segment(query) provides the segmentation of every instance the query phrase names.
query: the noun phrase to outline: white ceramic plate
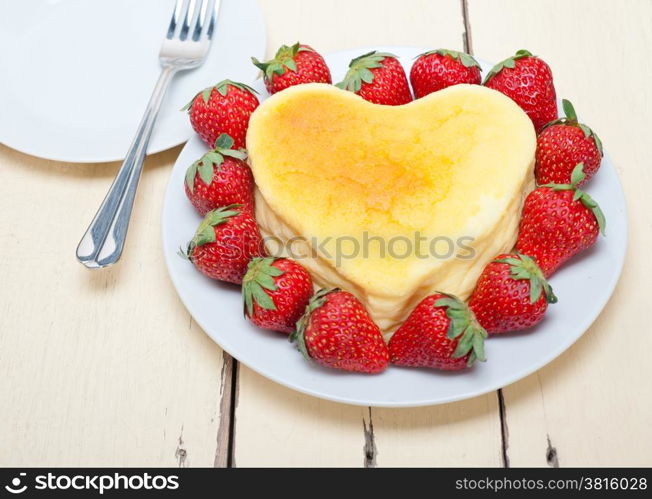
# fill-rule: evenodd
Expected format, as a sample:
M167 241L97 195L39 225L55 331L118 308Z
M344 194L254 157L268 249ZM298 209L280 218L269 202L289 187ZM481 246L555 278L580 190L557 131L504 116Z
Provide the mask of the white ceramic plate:
M558 356L586 331L608 301L620 275L626 247L627 229L626 207L622 188L611 160L605 155L601 169L587 186L587 190L601 205L607 220L607 237L600 237L596 246L557 272L550 281L560 301L549 308L547 316L539 326L527 332L490 338L486 344L488 362L478 364L468 372L446 373L429 370L390 367L384 373L374 376L346 373L326 369L305 360L284 335L258 329L243 319L239 287L221 284L205 277L175 253L192 237L200 218L186 198L183 189L184 174L188 165L205 152L206 146L194 136L182 151L175 166L166 192L162 217L162 241L167 265L174 284L182 300L194 318L210 337L237 359L264 376L296 390L322 398L353 404L390 407L432 405L473 397L510 384L537 370ZM364 53L365 48L330 54L326 59L333 73L334 81L340 81L351 58ZM397 54L408 70L414 56L425 50L417 48L395 47L378 48ZM483 63L485 71L491 66Z
M122 159L127 151L160 72L158 53L169 23L175 0L2 0L0 22L0 142L26 153L46 158L72 162L102 162ZM258 70L251 64L250 56L263 57L265 50L265 28L261 12L255 0L223 0L211 49L204 64L195 70L179 73L169 87L147 153L155 153L185 142L192 134L185 113L179 111L197 91L226 77L246 82L255 78Z

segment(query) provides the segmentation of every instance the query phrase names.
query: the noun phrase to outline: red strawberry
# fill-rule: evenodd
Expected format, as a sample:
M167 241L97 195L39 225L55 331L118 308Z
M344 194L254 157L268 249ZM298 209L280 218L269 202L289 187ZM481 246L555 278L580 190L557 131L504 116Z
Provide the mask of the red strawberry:
M309 83L332 83L330 71L323 57L308 45L297 43L291 46L282 45L276 53L274 59L265 62L261 62L252 57L252 61L257 68L262 69L265 85L269 93L273 94L294 85Z
M548 123L556 119L558 115L557 110L556 93L553 82L552 72L546 63L526 50L518 50L516 54L493 67L485 79L484 85L501 92L516 102L528 115L532 121L537 133Z
M387 105L401 105L410 102L412 98L405 71L395 55L373 51L352 60L349 65L349 69L344 80L335 86L356 93L369 102Z
M474 313L479 323L490 334L523 330L531 327L542 321L548 305L557 301L550 286L545 279L542 272L533 259L525 255L515 253L500 255L486 266L477 282L476 287L469 301L469 307Z
M185 191L188 198L199 213L203 216L210 211L220 207L239 203L245 209L253 211L254 200L253 195L254 182L251 170L244 160L246 159L246 150L233 150L233 140L226 134L222 134L216 141L215 148L207 153L189 167L185 177Z
M562 184L570 184L572 172L578 163L583 163L585 178L578 184L578 188L593 176L600 166L603 153L601 141L595 133L587 126L578 122L574 108L570 101L564 99L562 103L566 117L554 121L546 125L538 137L537 142L535 174L537 182L541 184L553 183Z
M189 110L190 121L193 128L207 145L212 148L220 135L226 133L234 139L234 148L244 148L247 130L250 116L259 104L255 90L246 85L228 80L224 80L214 86L206 88L197 94L182 110Z
M294 331L297 322L303 313L313 293L313 286L311 277L304 267L292 260L281 258L255 258L249 263L247 272L243 279L243 296L245 307L245 315L257 326L290 334Z
M434 92L453 85L462 84L481 84L481 71L479 63L471 56L465 53L443 49L439 49L421 54L413 64L410 73L410 80L414 94L417 99Z
M536 189L529 194L524 203L516 248L520 252L528 255L536 259L545 276L549 277L560 266L574 255L592 246L596 241L600 232L604 233L606 223L604 215L596 202L586 193L576 188L584 179L583 166L580 162L573 171L570 184L547 184Z
M297 342L298 348L306 358L311 358L323 366L350 371L369 373L378 373L383 371L389 363L389 353L378 326L374 323L361 302L350 293L336 289L329 290L321 289L311 299L304 314L299 321L295 332L290 336L290 340Z
M487 336L486 331L479 325L470 309L455 296L438 293L424 298L414 309L406 320L393 335L388 344L391 362L397 365L413 367L426 367L445 370L460 370L470 366L477 360L485 361L484 348L484 340Z
M193 238L190 242L184 256L190 260L200 272L213 279L240 284L246 272L249 261L254 257L265 256L262 238L255 220L249 210L244 210L238 205L231 205L208 212L199 226Z

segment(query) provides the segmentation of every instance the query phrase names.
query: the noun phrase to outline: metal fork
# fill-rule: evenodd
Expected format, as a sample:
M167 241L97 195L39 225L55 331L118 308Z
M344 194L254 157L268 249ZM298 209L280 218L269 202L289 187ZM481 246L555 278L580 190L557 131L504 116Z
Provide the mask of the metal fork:
M196 68L202 64L209 50L220 0L177 0L167 32L159 53L159 58L162 70L135 136L124 161L97 213L77 247L77 259L87 267L93 269L106 267L117 262L121 256L125 241L136 192L148 144L164 94L173 76L179 71Z

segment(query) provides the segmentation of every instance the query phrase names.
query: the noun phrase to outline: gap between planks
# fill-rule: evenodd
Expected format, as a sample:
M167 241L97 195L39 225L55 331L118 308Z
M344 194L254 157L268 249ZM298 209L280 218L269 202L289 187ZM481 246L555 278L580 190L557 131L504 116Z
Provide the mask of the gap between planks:
M220 377L220 395L218 412L219 414L219 424L217 434L215 456L213 466L220 468L228 468L235 467L235 412L237 404L238 380L238 361L228 354L227 352L223 351L223 364Z
M465 52L473 56L473 48L471 31L470 18L468 8L468 0L460 0L461 4L464 31L462 36L463 40L463 47Z

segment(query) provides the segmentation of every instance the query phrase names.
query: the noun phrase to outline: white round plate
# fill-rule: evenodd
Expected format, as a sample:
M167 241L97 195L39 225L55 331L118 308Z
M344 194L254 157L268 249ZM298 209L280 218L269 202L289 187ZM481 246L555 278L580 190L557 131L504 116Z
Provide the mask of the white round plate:
M119 160L125 156L160 72L158 53L173 11L176 0L21 0L3 2L0 25L0 66L2 70L0 81L0 143L35 156L70 162L99 162ZM263 57L265 50L265 25L256 0L222 0L211 49L203 65L197 69L178 73L172 82L162 106L147 152L155 153L185 142L192 134L186 113L179 111L201 88L214 84L228 76L237 81L251 82L258 72L250 60L250 56Z
M470 371L449 373L423 369L390 367L380 375L353 374L327 369L305 360L283 334L258 329L244 319L239 287L227 285L210 280L195 270L191 264L177 255L177 251L190 240L201 219L186 198L183 187L185 168L206 151L206 146L194 136L182 151L173 170L165 197L162 218L162 240L167 265L174 284L183 302L197 322L211 338L237 359L266 377L301 392L331 400L358 405L400 407L431 405L473 397L510 384L537 370L558 356L586 331L608 301L621 272L626 246L627 228L626 207L622 188L611 160L605 155L601 169L587 186L587 190L601 205L607 220L607 237L601 237L596 246L561 269L552 277L551 283L560 301L549 308L547 316L539 326L526 332L490 338L486 343L487 363L478 363ZM351 58L364 53L365 48L340 52L325 56L336 81L340 81ZM426 49L399 47L380 47L379 49L397 54L408 70L413 57ZM491 65L483 64L485 72Z

